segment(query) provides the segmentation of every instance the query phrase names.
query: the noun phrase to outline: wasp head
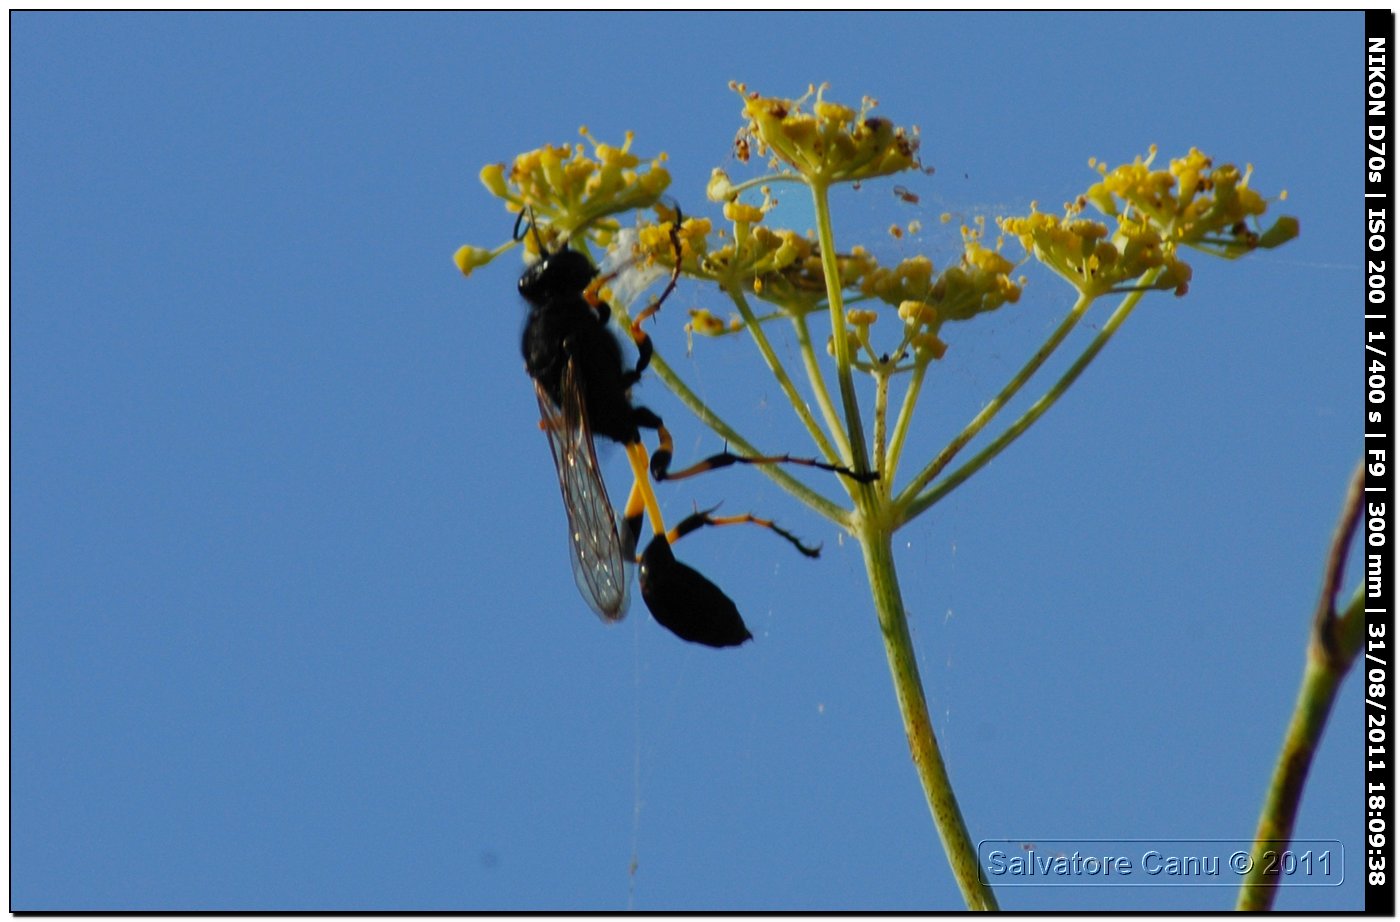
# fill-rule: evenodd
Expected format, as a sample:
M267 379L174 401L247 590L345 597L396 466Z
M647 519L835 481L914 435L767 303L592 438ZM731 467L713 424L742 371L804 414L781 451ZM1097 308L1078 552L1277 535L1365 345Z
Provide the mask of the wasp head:
M554 300L581 295L595 276L596 271L585 255L566 247L554 253L547 254L526 269L519 281L519 292L526 301L535 306L542 306Z

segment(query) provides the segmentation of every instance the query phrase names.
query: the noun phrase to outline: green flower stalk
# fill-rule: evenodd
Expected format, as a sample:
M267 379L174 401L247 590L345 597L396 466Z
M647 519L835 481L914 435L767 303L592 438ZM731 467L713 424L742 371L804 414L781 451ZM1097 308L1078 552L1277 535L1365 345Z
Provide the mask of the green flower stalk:
M1217 165L1195 148L1163 169L1154 168L1155 153L1115 168L1091 162L1099 178L1059 216L1040 212L1000 218L993 241L982 224L962 228L962 254L940 270L924 255L887 267L856 242L838 240L829 204L839 188L920 170L918 133L873 115L873 99L855 109L825 99L825 85L797 99L766 97L733 83L742 100L743 125L734 148L740 162L767 164L764 175L738 182L716 168L704 188L724 220L678 216L659 202L670 181L659 156L646 164L630 152L631 136L620 149L601 144L541 148L481 172L484 184L514 215L529 209L540 232L524 244L625 245L629 259L671 270L680 252L680 274L711 286L733 309L726 319L706 308L690 311L687 336L747 336L825 463L878 474L872 483L836 476L825 493L798 480L777 464L760 467L766 475L852 536L862 547L872 600L912 758L951 869L970 909L997 909L995 894L980 878L977 857L929 716L893 552L892 536L989 463L1055 404L1149 293L1186 294L1191 277L1189 252L1233 259L1285 243L1298 234L1297 220L1285 217L1261 226L1269 202L1250 187L1251 170ZM936 366L956 355L958 324L976 321L1021 302L1026 283L1004 249L1010 241L1072 286L1073 300L1047 341L933 457L902 465L920 400L937 382ZM982 441L976 454L948 470L1064 343L1094 303L1108 296L1120 301L1088 346L1024 413ZM740 453L769 456L790 446L758 445L705 404L658 352L650 366L695 414ZM805 187L816 212L815 234L768 226L775 186ZM456 256L465 274L517 243L513 240L494 249L463 247ZM658 217L640 221L635 235L622 235L615 214L651 208ZM773 339L786 332L797 346L798 363L785 362ZM613 302L614 316L626 326L625 304ZM863 406L858 382L868 382L871 392Z

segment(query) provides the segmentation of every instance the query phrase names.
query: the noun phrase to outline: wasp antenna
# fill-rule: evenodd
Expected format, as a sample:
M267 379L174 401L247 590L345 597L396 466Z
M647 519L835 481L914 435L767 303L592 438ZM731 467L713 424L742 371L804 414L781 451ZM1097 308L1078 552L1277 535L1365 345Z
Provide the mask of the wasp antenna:
M517 215L512 234L513 240L518 242L523 240L525 235L521 231L522 222L528 221L529 232L534 236L538 251L542 257L545 253L545 247L534 216L532 206L526 205Z
M523 240L525 235L521 230L522 222L528 221L527 225L530 231L534 233L538 244L540 239L537 228L532 206L526 204L517 215L512 236L517 241Z

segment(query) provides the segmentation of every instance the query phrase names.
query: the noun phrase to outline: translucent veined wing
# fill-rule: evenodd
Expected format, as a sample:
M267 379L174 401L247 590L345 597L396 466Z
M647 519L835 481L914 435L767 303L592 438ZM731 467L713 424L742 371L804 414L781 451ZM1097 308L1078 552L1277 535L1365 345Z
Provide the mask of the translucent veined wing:
M561 406L556 408L543 386L536 380L535 387L543 427L547 435L555 463L569 527L571 565L580 592L593 610L605 621L614 622L624 618L628 600L628 562L623 552L616 517L598 467L581 384L570 360L561 379Z

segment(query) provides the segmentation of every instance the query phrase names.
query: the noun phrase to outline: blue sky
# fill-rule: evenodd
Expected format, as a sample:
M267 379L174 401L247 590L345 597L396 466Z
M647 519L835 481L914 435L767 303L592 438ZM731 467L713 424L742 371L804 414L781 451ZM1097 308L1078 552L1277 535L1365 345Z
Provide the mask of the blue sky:
M638 600L622 626L603 627L579 599L567 563L563 514L517 344L522 317L511 256L464 281L450 260L457 246L504 241L510 219L475 179L481 166L588 128L605 141L634 129L639 152L668 151L675 198L698 215L711 166L730 168L739 104L727 81L790 97L825 79L835 99L879 98L884 116L923 130L918 209L873 182L837 202L837 238L876 241L892 259L918 250L880 235L891 221L921 218L937 262L955 252L935 218L1053 210L1091 183L1090 156L1118 164L1158 144L1165 159L1196 145L1220 160L1254 164L1254 184L1302 221L1299 241L1229 265L1197 256L1190 296L1148 298L1066 398L1010 451L897 536L897 558L934 721L973 839L1248 838L1295 698L1325 548L1361 441L1360 14L1136 15L12 15L12 909L929 909L961 906L910 763L857 547L752 471L732 470L662 489L672 519L699 503L759 512L826 546L815 564L744 528L688 539L684 554L739 601L756 642L727 652L685 645L653 623ZM1033 267L1022 303L955 329L925 393L909 456L932 454L1020 365L1069 307L1066 287ZM1314 767L1295 834L1344 843L1347 880L1340 888L1285 890L1279 908L1359 908L1362 763L1359 682L1350 676ZM744 428L806 451L780 393L739 340L701 342L688 360L678 318L714 294L684 286L654 333L660 351ZM1001 889L1004 908L1229 908L1234 888ZM721 447L650 378L637 395L669 420L683 460ZM602 451L615 496L626 488L625 458Z

